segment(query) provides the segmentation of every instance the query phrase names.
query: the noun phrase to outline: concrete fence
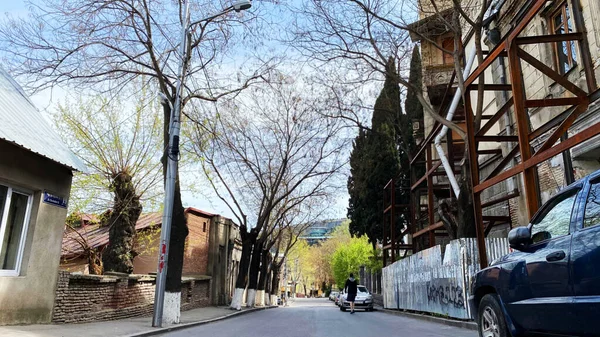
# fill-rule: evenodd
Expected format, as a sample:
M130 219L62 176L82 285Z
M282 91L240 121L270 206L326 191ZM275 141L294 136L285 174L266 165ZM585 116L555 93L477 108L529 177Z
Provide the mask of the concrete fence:
M476 239L457 239L447 244L443 252L440 245L419 252L383 268L382 287L384 307L390 309L400 309L434 313L460 319L469 319L473 317L469 309L467 301L471 281L474 275L480 270ZM507 239L486 239L487 255L490 262L508 253L509 249Z
M153 310L155 282L155 277L147 275L102 276L73 274L60 270L52 321L56 323L73 323L120 319L140 316L151 315ZM210 306L210 294L211 278L204 276L197 277L186 277L182 278L181 301L181 310L187 310L200 307Z

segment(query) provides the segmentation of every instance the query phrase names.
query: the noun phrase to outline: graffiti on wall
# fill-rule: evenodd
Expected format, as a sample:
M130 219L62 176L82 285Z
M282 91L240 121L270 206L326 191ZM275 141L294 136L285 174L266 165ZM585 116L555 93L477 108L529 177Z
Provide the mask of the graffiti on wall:
M400 309L434 313L461 319L473 318L467 303L466 293L469 282L479 269L477 243L475 239L457 239L447 244L443 254L440 245L432 247L395 262L383 269L382 287L383 293L384 307L390 309ZM509 247L507 239L489 238L486 241L488 260L492 261L508 253Z
M436 303L438 304L452 306L456 308L464 308L465 304L465 301L462 287L456 283L456 280L450 279L435 279L427 282L427 297L429 303Z

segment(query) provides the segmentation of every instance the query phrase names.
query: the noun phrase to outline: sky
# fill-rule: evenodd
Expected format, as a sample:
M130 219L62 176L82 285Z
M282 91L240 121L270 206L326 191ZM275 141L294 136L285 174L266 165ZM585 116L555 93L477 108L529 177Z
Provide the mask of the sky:
M185 207L189 206L201 209L209 212L223 215L227 217L234 218L232 213L224 203L218 199L206 182L198 181L202 179L202 175L197 172L181 172L181 179L192 179L201 186L205 186L194 193L187 191L182 191L182 200ZM54 88L51 90L46 90L30 97L32 101L41 112L50 124L53 125L50 119L48 111L54 109L58 102L63 101L71 93L61 88ZM24 0L0 0L0 17L7 15L16 16L27 16L28 10ZM348 195L345 188L340 188L340 193L335 201L335 206L330 209L328 213L323 215L323 219L332 218L345 218L347 209ZM346 181L342 179L339 183L345 186Z

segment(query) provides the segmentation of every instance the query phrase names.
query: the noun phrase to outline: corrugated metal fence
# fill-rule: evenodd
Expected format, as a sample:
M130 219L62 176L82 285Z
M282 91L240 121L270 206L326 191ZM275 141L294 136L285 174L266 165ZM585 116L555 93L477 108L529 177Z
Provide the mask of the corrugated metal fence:
M398 261L391 265L383 268L382 283L382 288L384 307L390 309L402 309L434 313L461 319L472 319L467 300L472 277L480 270L476 239L457 239L447 244L443 255L440 245L419 252L411 256ZM494 239L486 239L488 261L492 261L510 252L507 239L492 238Z

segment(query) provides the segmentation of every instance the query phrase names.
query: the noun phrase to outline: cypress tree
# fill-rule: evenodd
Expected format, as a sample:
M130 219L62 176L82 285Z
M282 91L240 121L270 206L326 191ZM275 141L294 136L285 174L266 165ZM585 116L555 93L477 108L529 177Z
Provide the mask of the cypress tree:
M422 93L422 79L421 58L418 46L414 46L410 63L409 82L410 84L419 89L415 90L413 87L408 87L405 103L405 110L408 117L412 120L419 120L423 119L423 108L420 101L417 98L417 92Z
M351 221L349 229L351 234L358 236L367 235L372 245L383 239L383 189L390 179L398 176L400 171L400 157L397 144L396 126L402 114L399 88L394 60L390 58L387 68L384 86L375 104L372 118L371 131L361 130L355 140L350 158L351 174L348 183L348 189L350 196L348 215Z

